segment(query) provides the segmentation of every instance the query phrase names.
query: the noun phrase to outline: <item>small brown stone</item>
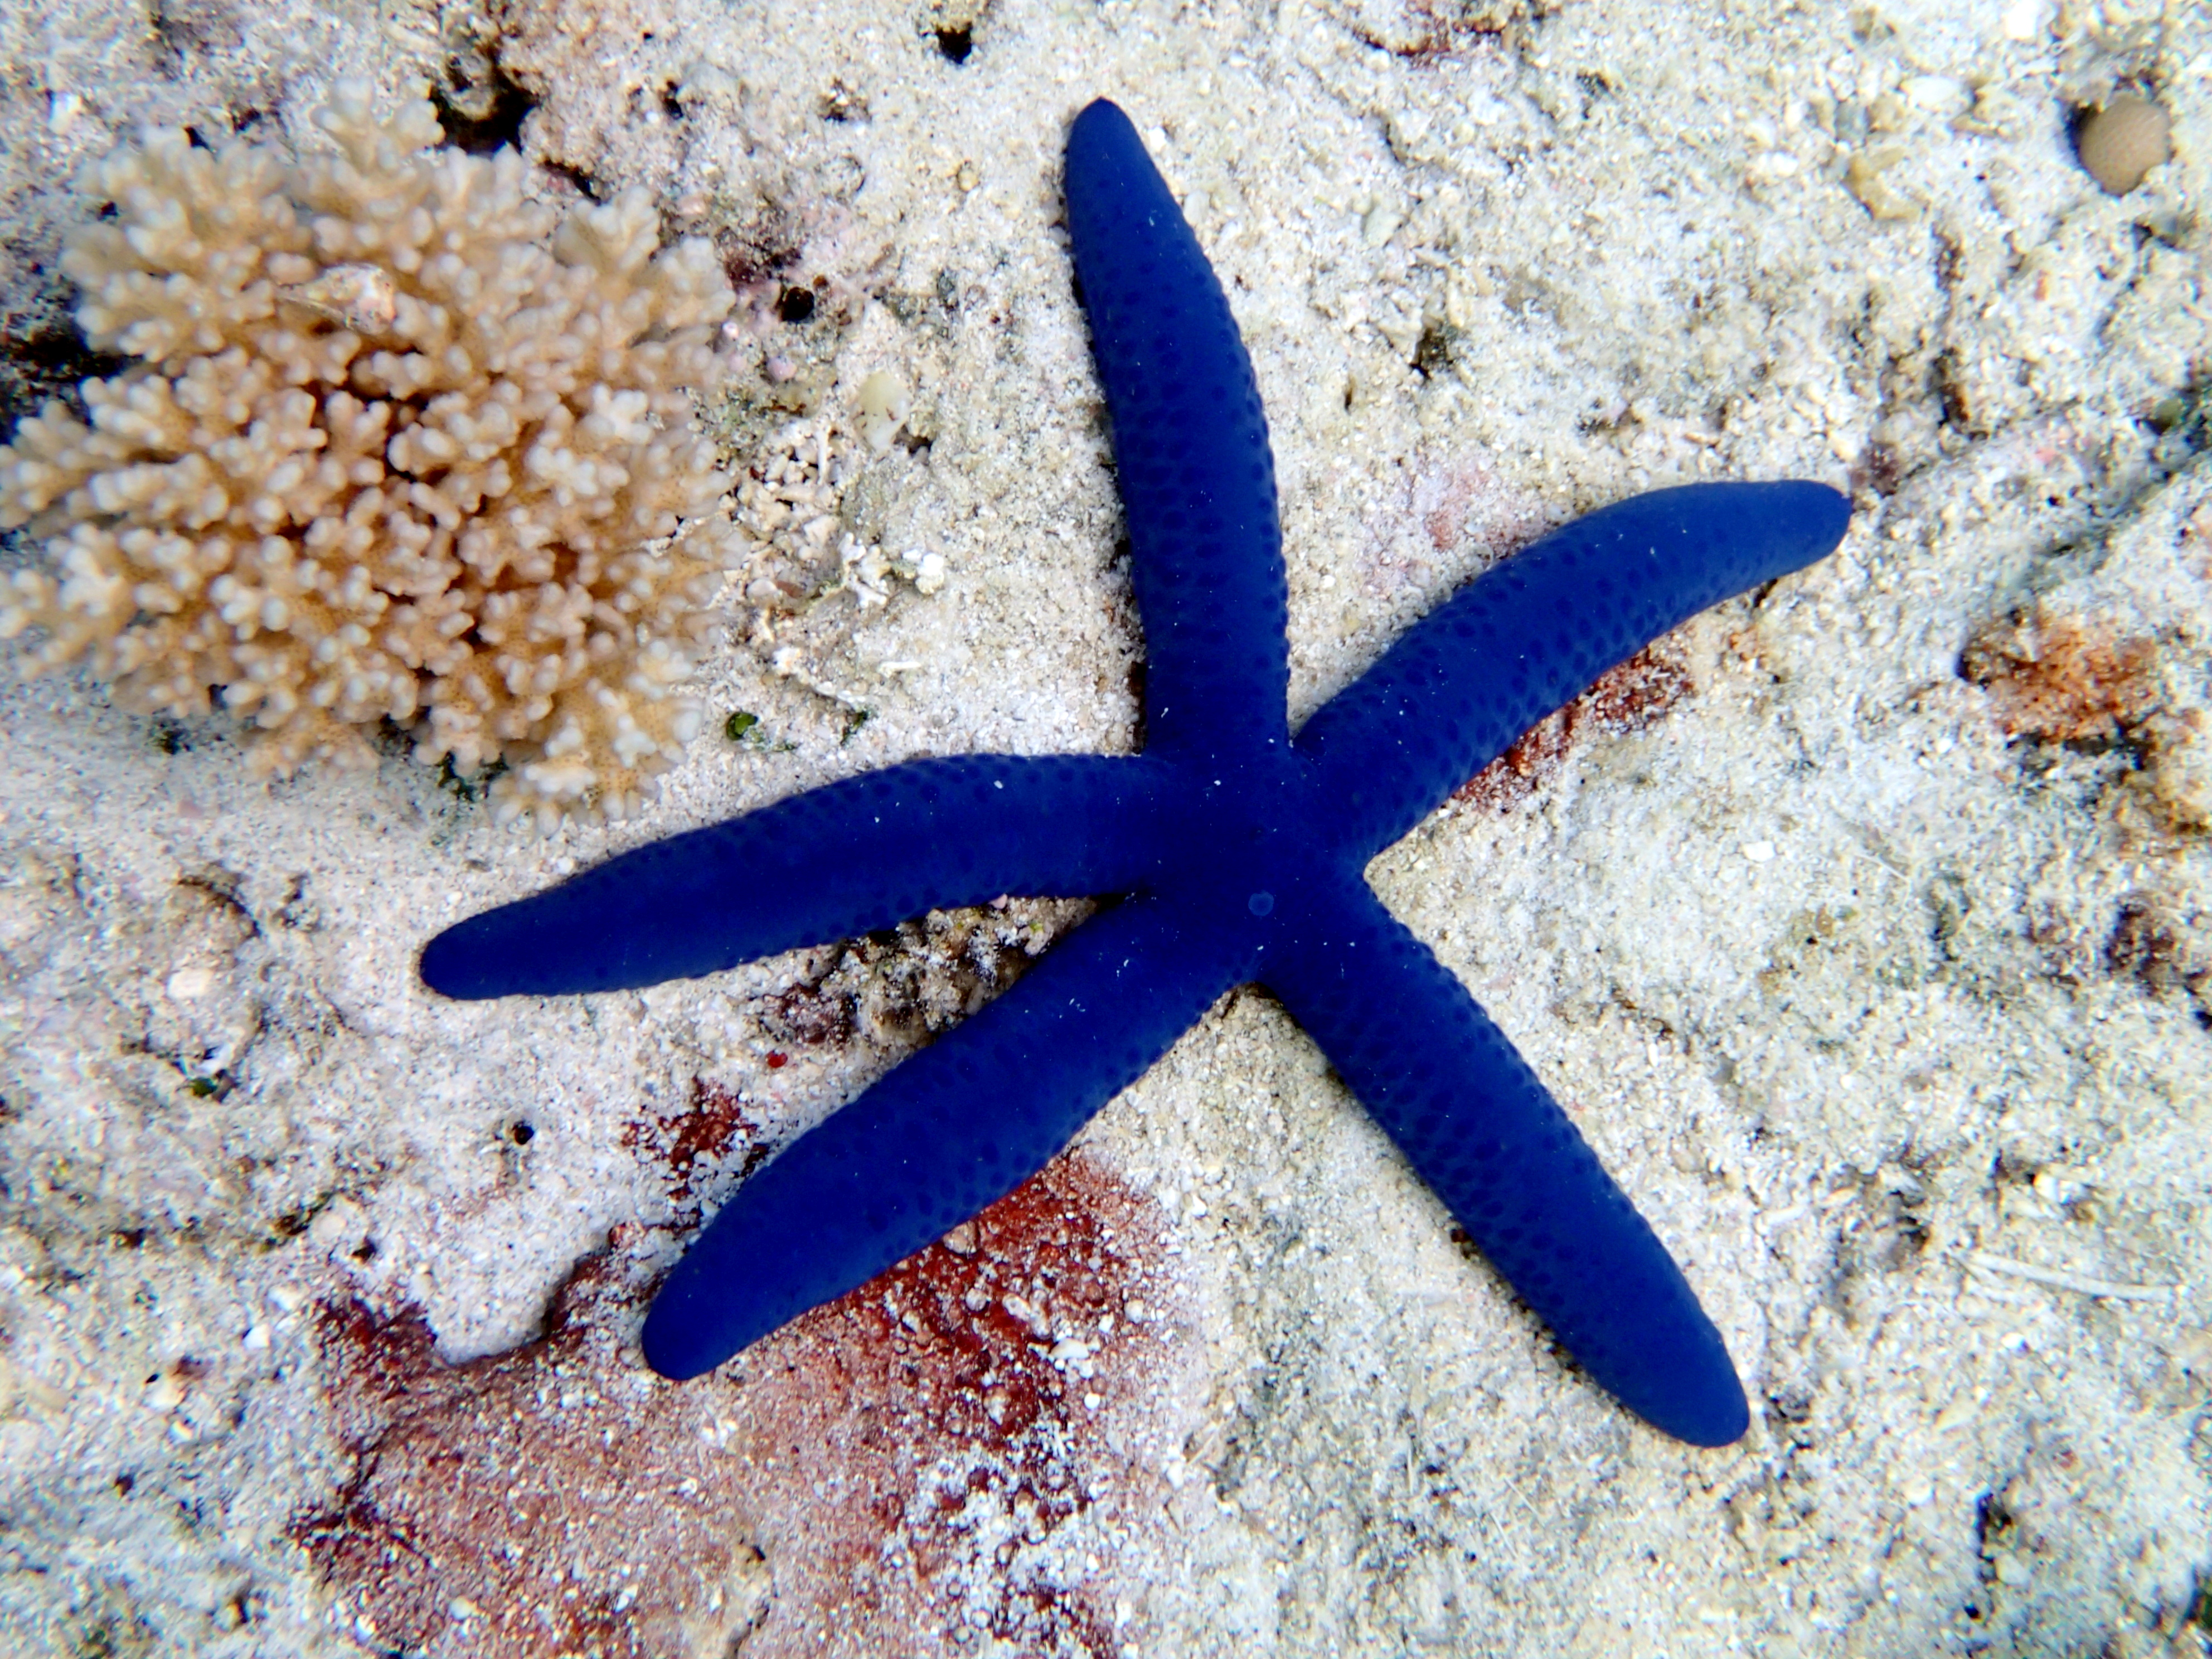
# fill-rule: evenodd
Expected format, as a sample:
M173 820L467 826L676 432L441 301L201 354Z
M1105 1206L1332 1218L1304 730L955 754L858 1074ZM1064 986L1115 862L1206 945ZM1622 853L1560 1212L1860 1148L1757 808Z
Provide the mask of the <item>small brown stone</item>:
M2136 188L2152 167L2164 163L2171 157L2170 118L2159 105L2137 94L2123 94L2083 118L2077 133L2077 150L2084 168L2110 193L2122 196Z

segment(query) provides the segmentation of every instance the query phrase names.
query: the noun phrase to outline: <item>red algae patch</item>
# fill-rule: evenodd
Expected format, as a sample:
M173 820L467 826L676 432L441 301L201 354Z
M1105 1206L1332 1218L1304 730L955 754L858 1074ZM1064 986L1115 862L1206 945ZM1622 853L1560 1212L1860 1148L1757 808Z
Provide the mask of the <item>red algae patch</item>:
M1504 811L1534 794L1553 777L1577 744L1590 735L1632 733L1650 728L1695 688L1689 669L1664 638L1601 675L1587 691L1537 724L1495 761L1453 793L1453 801Z
M607 1324L627 1300L617 1257L591 1258L558 1297L544 1337L509 1352L452 1366L438 1359L428 1325L413 1309L386 1316L350 1299L323 1306L320 1333L331 1406L356 1471L327 1508L297 1518L290 1531L333 1589L353 1634L374 1650L438 1659L539 1659L556 1654L604 1659L721 1659L766 1611L769 1576L737 1510L741 1494L710 1432L726 1389L674 1389L622 1355Z
M1166 1221L1158 1206L1079 1150L939 1243L756 1347L743 1360L751 1407L732 1442L762 1516L759 1540L776 1568L776 1609L745 1650L756 1656L969 1653L990 1639L1022 1656L1112 1656L1134 1631L1116 1628L1139 1602L1165 1488L1156 1473L1175 1448L1177 1384L1186 1357L1181 1291L1165 1272Z
M1155 1203L1077 1151L931 1249L763 1341L710 1379L672 1385L644 1370L635 1351L645 1229L620 1229L608 1251L586 1260L557 1298L544 1336L507 1353L453 1365L440 1359L421 1314L334 1300L321 1310L321 1349L335 1429L356 1461L350 1480L291 1529L331 1586L352 1633L374 1650L435 1659L724 1659L724 1656L953 1655L979 1650L1098 1659L1119 1652L1153 1572L1163 1468L1175 1446L1188 1358L1180 1288L1166 1270L1166 1220ZM725 1131L648 1124L640 1133L688 1190L694 1164L727 1158L746 1128L732 1103Z
M702 1185L726 1167L734 1179L742 1179L766 1159L769 1148L762 1137L762 1127L740 1092L710 1079L696 1076L687 1106L667 1115L654 1113L631 1121L621 1133L623 1146L664 1166L667 1194L679 1214L694 1218L699 1212ZM781 1065L782 1057L772 1053L767 1058L772 1070Z

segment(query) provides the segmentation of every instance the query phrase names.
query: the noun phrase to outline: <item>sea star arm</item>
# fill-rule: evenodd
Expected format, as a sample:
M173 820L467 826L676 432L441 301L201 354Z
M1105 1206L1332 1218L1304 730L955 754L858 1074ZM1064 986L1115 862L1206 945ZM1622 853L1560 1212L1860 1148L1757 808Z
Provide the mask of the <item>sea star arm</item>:
M1161 769L1141 757L972 756L917 761L844 780L725 822L647 844L596 866L544 892L467 919L443 931L423 949L419 971L430 989L461 999L629 988L714 972L761 957L891 926L928 909L983 902L999 895L1086 895L1131 890L1150 877L1157 854L1149 829Z
M1249 358L1219 283L1126 114L1101 100L1078 116L1068 136L1065 189L1075 264L1109 409L1146 650L1146 750L1152 754L1218 753L1225 747L1281 750L1286 739L1286 594L1267 428Z
M807 1310L854 1288L994 1202L1040 1170L1108 1100L1141 1075L1222 993L1250 976L1251 951L1216 929L1194 926L1180 904L1142 896L1095 917L1046 954L1017 988L916 1053L753 1176L717 1214L665 1281L644 1323L643 1350L653 1370L678 1380L699 1375Z
M1316 713L1297 735L1295 751L1318 768L1321 799L1332 802L1339 843L1363 860L1403 836L1449 793L1607 669L1705 608L1825 557L1840 540L1850 516L1847 499L1823 484L1795 483L1698 484L1638 495L1575 520L1483 574L1402 635L1369 672Z
M1748 1421L1743 1393L1723 1341L1664 1247L1613 1181L1540 1081L1459 982L1355 878L1302 896L1295 945L1268 957L1261 975L1494 1267L1599 1383L1654 1426L1695 1445L1718 1446L1739 1438Z

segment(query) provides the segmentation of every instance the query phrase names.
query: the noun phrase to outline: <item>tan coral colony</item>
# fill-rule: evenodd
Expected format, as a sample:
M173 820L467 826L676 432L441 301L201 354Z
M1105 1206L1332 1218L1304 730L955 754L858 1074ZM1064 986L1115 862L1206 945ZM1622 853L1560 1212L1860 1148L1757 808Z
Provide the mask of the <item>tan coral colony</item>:
M175 131L150 130L92 168L91 186L117 210L71 238L63 265L83 292L76 318L91 344L142 360L113 378L83 382L88 428L54 399L0 447L0 527L27 526L48 567L15 571L0 597L0 637L40 629L28 672L86 659L129 708L187 715L222 704L251 723L255 767L283 774L309 757L367 757L363 728L388 719L413 730L417 759L471 769L503 758L491 795L500 818L629 811L698 728L699 708L681 694L731 543L711 445L694 429L689 391L711 378L713 332L733 297L708 245L694 238L663 249L647 194L560 210L525 196L526 164L512 149L486 159L445 148L432 106L416 98L380 114L368 88L346 84L316 118L333 151L300 156L243 140L205 150Z

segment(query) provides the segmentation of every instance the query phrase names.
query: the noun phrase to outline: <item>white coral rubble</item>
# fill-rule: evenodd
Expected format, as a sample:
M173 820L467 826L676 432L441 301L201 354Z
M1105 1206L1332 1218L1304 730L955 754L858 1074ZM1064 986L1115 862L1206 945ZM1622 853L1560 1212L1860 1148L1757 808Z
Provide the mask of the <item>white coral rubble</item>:
M741 556L739 590L752 611L748 641L757 649L775 652L776 672L790 678L794 657L778 645L778 623L841 591L850 592L860 611L883 608L891 597L893 579L907 581L925 598L942 591L949 573L945 556L929 550L901 556L848 529L847 493L860 466L863 449L875 450L866 427L867 394L864 386L862 418L854 428L858 441L829 416L792 422L764 447L765 456L738 485L735 510ZM842 702L851 701L842 694L823 693Z
M503 758L492 794L499 817L627 812L698 728L698 706L680 694L732 543L711 446L694 430L688 389L711 376L713 331L733 297L705 240L660 247L655 211L644 192L562 211L525 196L526 165L511 149L484 159L444 148L431 105L416 99L380 115L365 88L347 86L317 118L337 153L299 157L240 141L210 152L173 131L149 131L96 166L93 182L117 211L73 238L64 266L84 294L77 317L91 344L144 360L113 378L83 383L89 427L52 400L0 447L0 527L28 526L50 568L17 571L0 594L0 638L40 629L28 672L86 659L129 707L188 715L221 703L252 723L256 767L286 773L308 757L367 755L362 728L388 718L415 732L417 759L470 769Z

